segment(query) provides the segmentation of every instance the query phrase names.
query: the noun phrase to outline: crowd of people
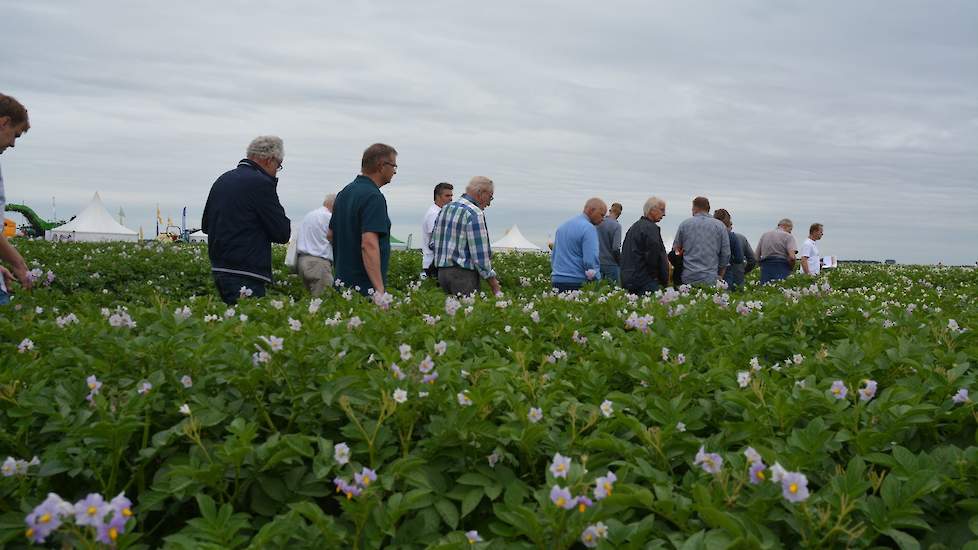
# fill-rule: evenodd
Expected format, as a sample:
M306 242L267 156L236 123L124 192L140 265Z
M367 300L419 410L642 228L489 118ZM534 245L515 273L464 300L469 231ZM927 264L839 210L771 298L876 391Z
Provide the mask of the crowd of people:
M653 292L671 284L712 285L722 279L732 289L742 288L746 274L759 265L762 283L783 279L793 271L798 253L790 219L782 219L776 228L763 234L754 253L745 236L734 232L730 213L720 208L711 217L709 200L699 196L693 200L691 217L680 223L670 252L666 251L658 224L666 214L666 201L654 196L645 201L642 216L622 235L622 204L615 202L610 207L598 197L587 199L582 212L561 224L556 230L551 259L553 288L558 291L575 291L592 281L605 280L635 293ZM386 199L380 189L392 181L397 172L397 150L378 142L364 150L359 174L337 194L328 194L321 205L304 216L297 228L295 270L313 297L338 284L353 289L381 303L388 299L386 283L390 254L391 224ZM284 166L284 142L279 136L260 136L252 140L237 167L219 176L210 189L202 217L202 231L208 235L208 252L214 283L222 300L233 305L243 296L263 296L273 279L271 244L290 242L292 225L277 195L278 173ZM502 292L494 267L485 214L494 197L494 182L486 176L475 176L457 198L452 183L440 182L433 188L433 202L422 219L422 273L450 295L467 295L478 291L484 280L492 293ZM13 98L0 94L0 154L30 128L26 109ZM8 285L15 279L28 289L32 286L25 261L5 237L0 236L0 259L11 268L0 266L0 304L9 301ZM821 264L816 242L823 236L822 225L815 223L801 250L802 272L817 275ZM3 179L0 172L0 211L4 203Z

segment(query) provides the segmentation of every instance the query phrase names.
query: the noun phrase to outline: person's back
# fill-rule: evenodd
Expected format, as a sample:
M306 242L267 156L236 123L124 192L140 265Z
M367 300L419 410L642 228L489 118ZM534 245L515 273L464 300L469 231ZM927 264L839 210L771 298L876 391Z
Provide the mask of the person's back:
M327 237L330 220L332 216L330 208L334 206L335 196L331 194L327 196L322 206L311 211L305 215L298 228L296 240L296 271L302 279L304 285L314 298L320 295L333 284L332 267L333 257L332 246Z
M554 287L561 291L579 289L584 282L600 277L598 233L595 225L600 223L607 209L605 202L595 198L587 202L583 213L577 215L560 225L555 233L554 249L551 257L552 271L551 279Z
M363 232L373 232L378 234L381 254L381 272L385 283L389 260L390 242L390 221L388 216L386 199L377 186L367 177L360 175L337 194L330 226L333 232L335 271L335 278L344 285L350 287L358 287L362 293L372 287L364 264L362 260L361 240Z
M761 270L761 284L787 278L794 269L795 255L797 246L794 238L791 234L793 224L790 219L784 218L778 222L778 227L763 234L758 243L756 253Z
M205 209L207 221L205 231L208 236L208 255L214 268L234 269L271 282L271 242L284 243L289 241L290 223L279 203L272 181L257 172L257 168L243 161L236 168L225 173L216 180L210 192ZM275 204L266 204L273 196Z
M681 247L683 263L682 282L686 284L714 284L718 277L719 270L727 265L730 253L728 232L722 222L713 218L707 213L699 213L680 223L675 239L677 247Z
M597 227L597 231L599 247L599 262L601 270L602 278L616 284L620 277L622 234L622 227L619 221L622 210L622 205L618 203L613 203L608 213Z

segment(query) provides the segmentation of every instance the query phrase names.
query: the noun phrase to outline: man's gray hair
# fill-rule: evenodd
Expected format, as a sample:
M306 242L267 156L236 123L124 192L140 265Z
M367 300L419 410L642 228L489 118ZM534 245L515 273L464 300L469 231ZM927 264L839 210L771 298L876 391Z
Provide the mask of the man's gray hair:
M480 192L492 190L494 187L494 183L490 178L483 176L476 176L471 179L466 188L466 194L473 195Z
M665 205L665 201L657 196L652 196L644 203L643 210L643 215L648 216L649 212L654 208L660 207Z
M791 219L787 218L782 218L778 223L778 227L785 226L792 227L793 229L793 223Z
M323 202L323 206L331 210L335 202L336 197L336 193L330 193L326 195L326 196Z
M257 137L248 145L246 156L251 158L284 160L284 147L283 140L277 136L266 135Z

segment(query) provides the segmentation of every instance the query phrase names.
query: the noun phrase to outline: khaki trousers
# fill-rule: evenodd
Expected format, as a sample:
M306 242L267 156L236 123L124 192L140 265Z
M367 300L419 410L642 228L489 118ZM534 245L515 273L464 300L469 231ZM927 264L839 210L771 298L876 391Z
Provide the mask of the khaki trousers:
M297 271L302 279L304 285L310 292L313 297L318 297L329 287L333 286L332 261L316 256L302 254L297 256Z

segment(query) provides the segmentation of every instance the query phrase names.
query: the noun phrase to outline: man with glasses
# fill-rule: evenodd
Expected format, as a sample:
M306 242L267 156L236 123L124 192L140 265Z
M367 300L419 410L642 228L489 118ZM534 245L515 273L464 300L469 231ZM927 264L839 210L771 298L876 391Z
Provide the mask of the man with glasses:
M223 301L230 305L237 303L238 299L245 296L262 297L266 292L265 283L272 283L271 254L271 243L287 243L290 236L291 224L277 196L277 172L283 168L284 148L282 138L275 136L259 136L248 145L245 159L239 162L236 168L225 173L216 180L209 193L202 217L202 231L208 235L208 253L216 286Z
M655 291L668 285L669 263L658 224L666 213L666 202L660 198L653 196L646 201L643 208L644 215L631 226L626 233L621 252L621 276L622 286L632 294L642 294Z
M500 286L491 262L491 250L484 212L494 198L494 185L492 180L483 176L475 176L469 183L464 194L457 200L444 206L435 223L432 239L435 254L433 263L437 268L440 287L449 295L469 295L478 291L481 279L485 279L494 294L500 293Z
M434 201L427 211L422 222L422 237L421 241L422 249L422 269L427 277L437 280L437 267L433 264L434 256L434 251L431 245L431 240L435 222L443 207L453 201L453 185L447 182L441 182L434 187L433 194Z
M386 294L386 276L388 269L390 253L390 222L386 199L379 189L393 180L397 170L397 151L389 145L377 143L367 148L362 155L361 174L337 194L332 217L329 224L329 238L333 245L336 282L355 289L365 296L372 294L377 301Z

